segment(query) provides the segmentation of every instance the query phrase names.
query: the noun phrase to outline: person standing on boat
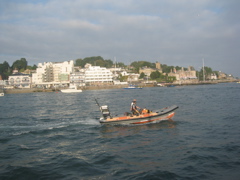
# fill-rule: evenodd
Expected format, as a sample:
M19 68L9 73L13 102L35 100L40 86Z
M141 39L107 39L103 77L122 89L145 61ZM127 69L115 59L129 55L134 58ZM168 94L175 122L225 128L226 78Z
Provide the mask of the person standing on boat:
M140 114L138 110L138 109L142 109L136 105L136 99L134 99L131 104L131 105L130 109L133 115L139 115Z

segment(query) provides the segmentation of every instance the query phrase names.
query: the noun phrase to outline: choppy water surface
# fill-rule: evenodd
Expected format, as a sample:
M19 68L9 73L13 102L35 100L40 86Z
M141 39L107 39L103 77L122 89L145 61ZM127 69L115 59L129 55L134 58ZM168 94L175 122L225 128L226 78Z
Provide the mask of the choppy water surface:
M0 98L0 179L195 179L223 179L238 180L240 176L240 97L240 85L235 83L226 84L174 87L169 88L165 87L145 88L141 90L124 90L120 89L91 91L85 91L79 94L47 93L15 94L8 94ZM140 107L146 107L152 110L175 104L179 106L175 116L172 121L165 121L155 124L131 126L101 126L98 121L100 114L93 97L99 98L100 104L108 104L113 115L119 115L129 110L130 102L134 97Z

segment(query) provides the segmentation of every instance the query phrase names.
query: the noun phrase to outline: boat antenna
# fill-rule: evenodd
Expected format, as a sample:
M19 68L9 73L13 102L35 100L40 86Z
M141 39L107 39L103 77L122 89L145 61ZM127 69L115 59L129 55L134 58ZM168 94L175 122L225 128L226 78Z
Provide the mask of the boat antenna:
M202 61L203 61L203 80L205 83L205 72L204 61L204 57Z

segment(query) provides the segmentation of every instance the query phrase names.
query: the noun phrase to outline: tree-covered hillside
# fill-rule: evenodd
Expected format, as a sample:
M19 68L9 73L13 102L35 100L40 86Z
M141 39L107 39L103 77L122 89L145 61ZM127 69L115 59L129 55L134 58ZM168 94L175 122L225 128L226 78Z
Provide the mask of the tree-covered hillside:
M26 59L24 58L19 59L21 60L17 60L14 62L13 63L11 67L8 62L4 61L3 64L0 64L0 75L1 75L3 80L4 80L8 79L9 75L11 75L13 70L15 70L15 69L19 71L20 72L22 72L26 70L27 69L34 70L38 67L36 65L30 66L28 66L28 63Z

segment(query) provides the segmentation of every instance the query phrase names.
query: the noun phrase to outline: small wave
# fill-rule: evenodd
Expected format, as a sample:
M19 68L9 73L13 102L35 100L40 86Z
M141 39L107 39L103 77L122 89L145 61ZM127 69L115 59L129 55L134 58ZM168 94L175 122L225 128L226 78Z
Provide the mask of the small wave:
M49 127L46 129L50 130L57 129L65 128L69 126L70 125L63 125L59 126Z
M25 145L21 144L20 146L20 150L31 150L33 149Z
M15 136L18 136L30 133L32 131L19 131L21 132L16 132L11 135Z

